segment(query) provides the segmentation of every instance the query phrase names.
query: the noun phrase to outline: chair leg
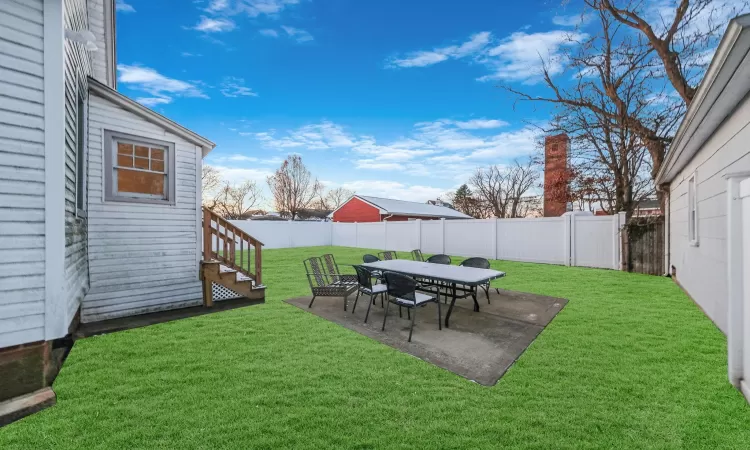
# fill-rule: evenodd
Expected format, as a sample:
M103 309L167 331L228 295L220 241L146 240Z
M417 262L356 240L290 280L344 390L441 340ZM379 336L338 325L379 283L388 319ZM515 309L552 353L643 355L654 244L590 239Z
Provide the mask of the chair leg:
M390 301L386 303L385 308L383 324L381 330L382 331L384 331L387 317L388 309L390 308L388 308L391 302Z
M370 310L372 305L375 303L374 298L373 301L368 302L368 308L366 313L366 317L365 318L364 323L368 323L367 322L369 315Z
M439 330L442 330L442 320L441 307L439 299L439 297L436 302L437 304L438 314L438 318Z
M315 294L312 298L310 303L309 304L308 308L311 308L316 297Z
M415 314L413 315L411 315L411 324L410 331L409 335L408 342L412 342L411 341L413 330L416 314L416 307L414 308ZM413 308L408 308L407 311L411 310Z
M399 304L399 315L401 319L402 317L402 308Z
M488 303L489 304L490 304L489 291L490 287L489 282L486 286L482 286L485 292Z
M355 300L352 311L352 315L353 314L356 308L356 307L360 293L359 288L357 291L357 296L356 294Z
M495 288L497 294L500 294L500 292L499 288Z
M344 302L344 310L346 313L347 309L347 297L346 294L343 298Z
M410 315L411 308L407 308L407 319L411 319L411 313Z

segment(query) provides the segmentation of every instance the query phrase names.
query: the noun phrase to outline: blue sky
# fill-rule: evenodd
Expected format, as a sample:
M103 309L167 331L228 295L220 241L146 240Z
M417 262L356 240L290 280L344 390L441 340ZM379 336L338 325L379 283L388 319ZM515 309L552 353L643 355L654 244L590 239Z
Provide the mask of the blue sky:
M300 153L312 172L330 188L344 186L360 193L419 201L437 197L465 182L476 167L507 163L535 152L535 124L548 121L550 111L515 102L497 86L501 82L525 87L530 93L545 92L539 81L540 54L553 59L580 18L580 9L553 1L504 2L493 0L438 1L434 0L216 0L173 2L118 0L117 27L118 90L217 143L205 162L219 168L232 183L252 178L266 189L265 179L289 153Z

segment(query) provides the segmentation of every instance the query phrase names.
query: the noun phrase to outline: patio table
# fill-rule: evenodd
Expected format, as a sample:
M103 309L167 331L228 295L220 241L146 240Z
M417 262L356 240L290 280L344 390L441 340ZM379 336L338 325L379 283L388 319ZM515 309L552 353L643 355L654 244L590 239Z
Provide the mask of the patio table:
M495 279L505 277L505 272L488 269L430 263L408 260L397 260L379 261L360 265L372 269L399 273L422 279L445 283L451 286L450 292L451 302L445 320L445 326L449 328L449 321L456 299L472 296L474 303L474 310L479 312L479 306L476 297L476 287ZM456 286L469 286L468 294L459 296L457 291L466 292L467 290Z

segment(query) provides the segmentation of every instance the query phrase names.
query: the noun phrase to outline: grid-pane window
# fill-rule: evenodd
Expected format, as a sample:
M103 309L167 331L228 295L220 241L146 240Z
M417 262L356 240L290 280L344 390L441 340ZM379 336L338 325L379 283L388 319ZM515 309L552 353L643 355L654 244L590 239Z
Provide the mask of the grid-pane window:
M118 135L107 131L109 145L107 167L111 177L107 195L107 200L159 203L172 203L174 186L172 170L174 170L174 145L166 142L143 139L128 135Z

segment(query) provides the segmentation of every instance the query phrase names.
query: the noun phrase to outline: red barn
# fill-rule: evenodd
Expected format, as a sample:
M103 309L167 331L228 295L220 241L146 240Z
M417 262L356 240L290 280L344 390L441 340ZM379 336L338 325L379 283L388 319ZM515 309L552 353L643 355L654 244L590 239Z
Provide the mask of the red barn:
M471 219L471 217L447 207L429 204L368 196L355 195L338 208L332 212L333 222L360 222L403 221L414 219L432 220L437 219Z

